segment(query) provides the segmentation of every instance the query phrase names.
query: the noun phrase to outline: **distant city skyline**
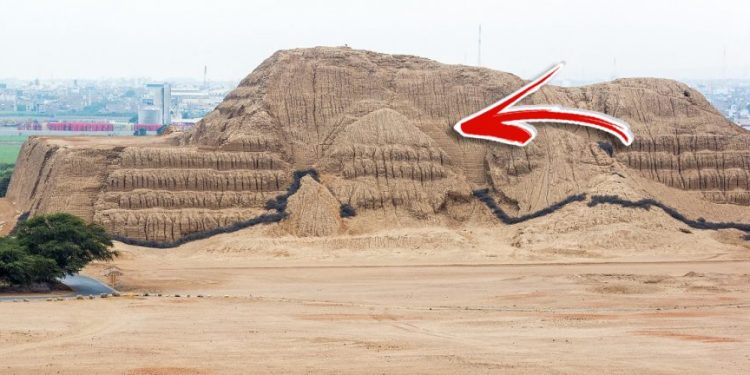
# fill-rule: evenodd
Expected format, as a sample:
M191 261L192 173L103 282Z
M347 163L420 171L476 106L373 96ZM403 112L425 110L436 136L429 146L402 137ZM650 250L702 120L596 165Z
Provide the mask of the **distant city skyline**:
M428 3L410 0L371 2L332 1L316 2L294 1L264 2L215 0L117 1L111 0L3 0L0 16L0 79L69 79L146 78L154 80L201 79L206 65L210 81L239 81L278 49L344 45L378 52L416 55L451 64L476 65L479 58L478 26L482 24L481 66L530 78L557 60L569 62L560 75L561 80L594 81L619 77L645 76L678 79L750 79L750 28L747 22L750 6L744 1L592 1L588 0L504 2L498 1L435 1Z

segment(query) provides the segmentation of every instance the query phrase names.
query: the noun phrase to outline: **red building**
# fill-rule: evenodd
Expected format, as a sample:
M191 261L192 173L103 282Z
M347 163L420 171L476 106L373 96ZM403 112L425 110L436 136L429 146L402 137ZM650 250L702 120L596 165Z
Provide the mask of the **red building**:
M88 132L94 132L99 131L110 132L114 130L113 124L102 122L49 122L47 125L47 129L51 131L65 131Z

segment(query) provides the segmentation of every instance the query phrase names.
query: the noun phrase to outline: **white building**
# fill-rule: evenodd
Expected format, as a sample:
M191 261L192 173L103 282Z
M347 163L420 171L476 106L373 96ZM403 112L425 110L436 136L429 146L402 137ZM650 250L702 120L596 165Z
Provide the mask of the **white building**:
M148 91L148 95L152 101L152 105L160 111L160 120L158 123L162 125L167 125L171 124L171 88L169 83L150 83L145 86ZM145 110L150 113L153 111L143 107L139 112L139 123L143 123L140 118L140 114L141 110Z

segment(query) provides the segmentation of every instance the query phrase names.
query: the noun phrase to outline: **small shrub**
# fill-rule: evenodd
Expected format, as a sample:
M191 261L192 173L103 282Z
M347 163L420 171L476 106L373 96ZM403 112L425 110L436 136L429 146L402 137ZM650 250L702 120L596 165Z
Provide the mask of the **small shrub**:
M612 157L614 153L614 147L610 142L604 141L600 141L597 143L598 147L606 153L608 154L608 156Z
M356 211L354 207L347 203L343 203L340 207L340 217L345 218L352 217L356 216Z

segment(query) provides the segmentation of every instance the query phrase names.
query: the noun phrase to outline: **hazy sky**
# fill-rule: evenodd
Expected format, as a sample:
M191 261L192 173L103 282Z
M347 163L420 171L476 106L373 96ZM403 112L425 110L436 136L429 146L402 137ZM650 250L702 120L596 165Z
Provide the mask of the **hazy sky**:
M568 64L560 78L589 80L617 76L652 76L682 79L701 78L750 78L750 4L745 0L689 0L675 1L643 0L489 1L451 0L412 1L408 0L328 1L128 0L0 0L0 78L76 78L143 77L162 79L182 77L202 78L203 66L208 65L209 79L240 80L275 50L300 47L349 45L359 49L419 55L443 62L477 65L477 27L482 24L482 65L531 78L556 61L565 60Z

